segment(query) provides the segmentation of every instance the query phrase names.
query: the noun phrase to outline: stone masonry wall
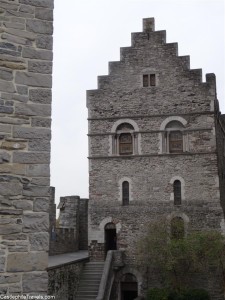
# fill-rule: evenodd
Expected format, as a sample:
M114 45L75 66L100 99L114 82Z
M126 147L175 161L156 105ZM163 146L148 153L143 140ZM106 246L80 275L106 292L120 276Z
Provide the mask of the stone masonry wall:
M79 250L87 250L88 248L88 199L80 199L79 214Z
M0 7L0 294L18 294L22 293L39 294L46 294L48 277L46 270L48 263L49 231L49 219L48 215L50 174L49 168L50 158L51 121L52 53L53 16L53 0L0 0Z
M143 19L143 32L132 33L131 47L121 48L121 61L109 63L109 76L98 76L98 89L87 91L87 99L89 131L89 247L92 260L104 260L105 224L114 223L116 228L118 250L125 250L127 266L132 266L135 259L135 246L138 240L142 237L149 222L164 217L169 221L178 216L183 219L186 233L195 230L202 230L212 228L220 231L224 230L224 216L221 204L221 180L219 180L218 149L218 128L215 123L216 85L214 74L206 74L206 82L202 82L202 73L201 69L191 71L188 56L178 56L178 48L177 43L166 43L166 31L154 31L154 19ZM115 131L118 125L128 123L132 125L134 129L132 140L135 146L132 155L120 155L114 146L119 134ZM170 153L167 147L168 132L165 126L171 121L182 123L182 131L183 151L179 153ZM173 183L176 179L181 182L182 199L180 205L174 205ZM122 183L125 180L129 182L129 205L122 206ZM155 86L143 87L143 78L145 74L155 74ZM216 289L209 281L206 285L214 299L221 299Z

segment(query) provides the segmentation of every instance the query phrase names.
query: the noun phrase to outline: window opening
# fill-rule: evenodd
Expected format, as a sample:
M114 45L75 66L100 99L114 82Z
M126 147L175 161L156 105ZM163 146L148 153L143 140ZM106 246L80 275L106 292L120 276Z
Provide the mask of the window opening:
M181 205L181 182L179 180L175 180L173 184L174 198L174 205Z
M156 86L156 75L154 74L144 74L143 77L143 87Z
M150 86L155 86L156 84L156 78L155 74L150 74Z
M125 205L129 205L129 183L128 181L124 181L122 184L122 204Z
M121 135L120 133L119 140L119 154L121 155L125 155L132 154L133 152L133 148L132 135L129 133L122 133Z
M172 153L179 153L183 152L183 137L181 131L171 131L169 134L169 152Z

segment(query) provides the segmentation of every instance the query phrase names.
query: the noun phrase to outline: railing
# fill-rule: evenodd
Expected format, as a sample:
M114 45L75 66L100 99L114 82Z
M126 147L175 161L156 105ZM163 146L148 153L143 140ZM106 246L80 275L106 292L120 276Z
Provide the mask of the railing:
M114 279L115 274L114 269L117 269L123 266L122 257L122 251L111 250L107 252L107 256L105 262L100 284L99 289L98 295L96 299L97 300L109 300L112 286Z

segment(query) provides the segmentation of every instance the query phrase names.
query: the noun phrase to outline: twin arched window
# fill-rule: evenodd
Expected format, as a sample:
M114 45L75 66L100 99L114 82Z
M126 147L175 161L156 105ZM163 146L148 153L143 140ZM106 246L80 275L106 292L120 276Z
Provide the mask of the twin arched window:
M120 124L116 129L116 131L114 135L113 144L113 154L126 155L131 155L135 153L136 144L136 136L134 132L134 127L130 124L125 122L125 123Z

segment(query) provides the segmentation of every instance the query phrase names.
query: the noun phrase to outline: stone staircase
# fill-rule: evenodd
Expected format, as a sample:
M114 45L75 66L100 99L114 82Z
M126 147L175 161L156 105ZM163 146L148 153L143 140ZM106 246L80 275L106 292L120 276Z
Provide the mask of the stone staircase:
M77 293L75 297L76 300L87 300L96 299L97 296L102 275L104 266L104 262L88 262L90 263L86 263L84 269L83 269L80 281Z

